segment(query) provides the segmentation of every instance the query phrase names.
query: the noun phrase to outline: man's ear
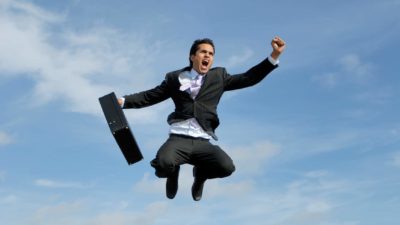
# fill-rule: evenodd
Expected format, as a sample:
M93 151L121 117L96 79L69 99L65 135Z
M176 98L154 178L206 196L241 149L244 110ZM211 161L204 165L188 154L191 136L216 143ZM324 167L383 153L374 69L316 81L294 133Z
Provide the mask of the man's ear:
M192 63L193 61L193 57L194 59L195 55L190 55L189 59Z

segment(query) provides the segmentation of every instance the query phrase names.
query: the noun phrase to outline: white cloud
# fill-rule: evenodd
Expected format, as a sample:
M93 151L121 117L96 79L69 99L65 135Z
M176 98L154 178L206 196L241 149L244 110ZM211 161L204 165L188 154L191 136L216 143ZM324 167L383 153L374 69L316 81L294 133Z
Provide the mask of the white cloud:
M234 182L235 181L232 181L227 178L223 179L215 179L207 181L205 185L204 194L206 198L211 200L216 199L226 198L230 198L233 196L243 196L243 193L250 193L254 191L256 187L256 182L252 180L248 179Z
M164 202L154 202L150 203L142 209L136 210L115 210L110 208L105 211L95 211L88 201L72 201L70 202L65 202L42 206L36 210L30 219L31 224L40 224L44 225L51 224L70 224L93 225L106 225L110 224L119 225L139 224L148 225L155 224L156 221L163 217L167 210L167 204Z
M360 83L365 83L369 78L370 80L373 67L370 63L363 62L357 54L350 54L346 55L342 58L339 61L345 72L347 72L347 76L350 75L350 79L355 82Z
M167 203L163 202L153 202L148 205L142 210L134 212L128 212L130 211L122 212L118 212L104 213L97 216L86 223L84 224L91 225L106 225L111 224L120 225L139 224L148 225L155 224L155 221L162 221L161 217L164 217L166 212L168 211L168 207Z
M0 56L0 70L5 72L16 73L21 73L38 70L48 62L50 56L42 53L49 50L45 42L45 39L48 34L43 30L46 24L55 22L55 16L38 8L31 4L27 3L22 3L18 1L1 1L0 16L0 26L3 34L0 37L0 47L1 51Z
M228 58L226 63L224 63L224 67L229 68L233 68L237 67L246 62L254 55L254 51L248 48L246 48L240 54L234 55L233 55Z
M6 178L6 172L4 171L0 171L0 182L4 182Z
M325 87L332 88L338 85L345 83L349 83L361 85L370 82L373 75L373 65L370 63L362 61L359 55L355 54L347 54L338 60L338 66L337 71L333 72L328 72L321 75L315 76L312 79L320 84Z
M400 168L400 152L398 152L394 154L391 160L390 164L396 167Z
M400 128L399 128L400 126L398 126L394 125L395 128L390 129L389 133L391 137L398 139L396 140L400 139Z
M315 201L310 203L306 206L306 210L309 212L314 213L321 213L329 211L331 208L330 204L324 201Z
M212 196L206 189L212 189L212 182L206 183L205 192L207 194L205 200L209 202L210 211L223 209L225 213L231 215L230 220L238 224L248 223L251 224L319 224L330 221L330 216L333 215L337 207L344 204L342 196L347 195L350 191L346 182L333 178L328 171L311 171L304 174L300 174L299 178L289 181L286 185L276 186L263 185L255 180L248 182L250 189L243 189L236 193L229 190L235 186L230 186L228 181L219 180L214 182L226 183L220 186L225 190L210 200L209 197ZM211 217L210 212L204 212L203 217ZM268 220L265 220L265 215L268 215Z
M79 223L80 217L80 212L85 210L85 205L83 201L74 201L72 202L63 202L52 205L43 205L36 209L29 219L32 224L43 224L43 225L56 223L63 224L83 224Z
M150 194L157 193L161 193L165 192L165 179L161 179L157 178L154 174L150 179L150 175L149 173L145 173L143 176L143 177L139 182L135 184L134 189L136 191L138 191L142 193ZM182 179L181 180L180 178L179 183L182 183ZM182 173L180 173L180 177L182 178Z
M38 179L34 181L34 184L37 186L51 188L87 188L90 186L75 182L67 182L57 181L46 179Z
M326 73L319 76L314 76L313 79L314 81L318 82L324 87L331 88L335 87L339 79L339 78L337 73Z
M297 139L293 139L289 142L285 143L284 146L287 150L284 157L289 157L289 159L294 159L291 157L299 157L304 158L308 156L313 155L329 152L338 151L352 147L359 144L368 139L364 138L371 135L370 131L361 130L355 129L348 129L346 130L341 130L333 132L321 133L322 132L317 133L313 132L312 135L308 135L304 136L300 133L297 134L299 138Z
M12 137L8 134L4 132L0 131L0 146L2 145L6 145L12 143L14 141Z
M372 90L371 89L363 93L358 93L360 94L355 95L354 99L361 102L368 102L366 103L381 105L389 103L393 98L396 94L393 90L387 89L379 85L378 89Z
M145 175L141 182L145 184L135 186L135 193L132 195L107 191L99 195L72 200L64 201L44 193L37 196L24 198L25 205L20 205L24 215L24 221L28 221L28 224L52 224L56 223L65 224L99 225L112 223L116 225L139 224L151 225L160 223L165 224L179 224L189 220L194 224L201 224L205 223L213 225L235 221L234 224L242 224L246 221L252 224L264 224L268 225L277 224L347 224L340 218L334 219L338 223L333 223L331 219L337 209L342 210L347 201L344 197L352 196L351 191L345 182L336 179L327 171L312 171L297 175L297 179L291 179L286 184L269 186L263 185L257 180L246 179L236 183L231 179L214 179L206 182L202 202L195 202L191 199L190 188L193 181L191 174L191 167L187 166L182 170L178 195L175 200L167 200L165 196L165 179L151 178L149 174ZM156 201L149 200L149 196L155 196L151 192L158 192L161 199ZM16 200L15 196L9 195L8 199L10 203ZM358 195L360 190L353 189ZM150 195L143 197L143 192ZM268 220L265 220L265 215L268 215ZM151 189L148 193L146 189ZM349 203L354 204L354 200Z
M262 196L259 202L252 207L259 207L267 214L274 215L271 219L269 224L320 224L329 221L328 216L332 214L336 206L344 203L340 201L340 194L349 191L346 183L335 179L328 175L328 173L324 171L312 171L306 173L296 180L293 180L285 186L274 192L268 191L263 191L259 190L258 196Z
M18 197L14 195L10 194L11 195L8 195L4 197L0 198L0 203L3 204L12 204L17 203L18 199Z
M302 178L291 182L288 186L288 191L291 193L302 193L302 195L310 195L308 194L316 195L317 193L322 194L328 193L329 191L335 192L339 192L348 186L347 185L346 182L337 180L329 179L329 173L325 171L311 171L304 174Z
M229 149L229 154L232 158L234 162L237 169L237 173L253 174L258 174L262 171L262 167L266 165L267 160L274 156L280 152L280 147L276 144L268 142L260 142L244 146L228 147L224 149Z
M114 90L119 97L123 93L140 91L146 88L153 87L155 80L160 81L162 77L155 78L149 65L154 58L153 54L158 51L159 46L157 42L149 44L143 35L127 34L109 27L93 27L83 31L74 31L65 26L66 16L51 13L30 3L23 3L19 1L2 1L0 11L0 27L2 31L0 38L0 76L9 79L15 76L22 76L34 80L33 95L28 95L29 102L33 102L33 106L38 106L56 101L62 102L67 111L86 113L97 115L102 115L97 98ZM133 115L138 123L145 123L157 119L162 110L158 108L146 109Z
M305 177L312 178L317 178L324 177L329 174L327 171L319 170L315 170L317 171L310 171L305 174Z

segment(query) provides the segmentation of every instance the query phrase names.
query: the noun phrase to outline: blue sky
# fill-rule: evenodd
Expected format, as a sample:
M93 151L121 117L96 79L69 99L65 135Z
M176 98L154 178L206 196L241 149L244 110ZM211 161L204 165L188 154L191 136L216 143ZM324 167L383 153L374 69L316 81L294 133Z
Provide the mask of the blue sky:
M38 225L63 224L74 225L131 224L154 225L198 224L329 225L397 225L400 218L400 121L398 53L400 49L400 0L334 1L158 1L86 0L56 1L0 0L0 119L0 223L8 225ZM280 67L255 87L225 94L218 109L221 120L217 133L220 139L217 143L231 155L238 170L229 178L206 181L202 201L194 202L189 191L193 180L190 166L182 166L178 195L173 201L165 198L165 180L156 178L149 162L167 137L166 117L173 108L170 100L149 108L125 111L145 158L139 163L128 166L110 134L97 98L113 91L121 95L149 89L160 83L166 72L187 66L190 45L196 38L211 37L216 45L215 66L224 66L232 74L242 72L268 56L271 51L270 41L277 34L287 41L287 48L280 60Z

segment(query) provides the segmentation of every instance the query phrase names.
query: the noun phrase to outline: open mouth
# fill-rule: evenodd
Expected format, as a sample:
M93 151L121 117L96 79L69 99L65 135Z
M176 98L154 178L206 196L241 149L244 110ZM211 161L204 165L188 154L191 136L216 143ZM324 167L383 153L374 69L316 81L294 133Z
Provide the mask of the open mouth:
M204 60L201 62L203 66L208 66L209 65L209 61L208 60Z

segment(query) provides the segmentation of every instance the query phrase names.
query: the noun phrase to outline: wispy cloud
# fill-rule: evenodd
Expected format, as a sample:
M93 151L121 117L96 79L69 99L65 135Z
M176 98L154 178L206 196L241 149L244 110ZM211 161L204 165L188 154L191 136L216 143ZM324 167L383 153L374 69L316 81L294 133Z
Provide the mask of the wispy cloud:
M235 68L242 65L242 64L246 62L254 55L254 51L248 48L245 48L244 50L236 55L234 55L230 56L224 64L225 67L230 68Z
M336 73L324 73L326 74L321 74L323 75L313 77L314 80L319 82L322 86L331 88L336 86L336 85L338 81L338 74Z
M139 189L135 189L134 196L121 198L121 193L114 195L113 190L106 194L113 196L111 202L109 198L95 198L89 197L78 200L58 201L54 202L54 198L45 194L37 197L37 202L26 205L25 219L33 224L53 224L57 222L68 224L82 224L86 225L107 224L125 225L130 224L157 224L161 222L165 224L175 224L190 220L194 221L193 224L201 224L207 222L211 225L225 223L243 224L246 220L254 224L264 224L268 225L277 224L330 224L352 224L342 218L331 219L335 214L347 201L343 196L351 196L352 191L359 192L360 190L350 188L346 181L337 179L328 171L311 171L299 174L297 178L279 186L266 186L255 180L247 179L237 182L230 179L218 179L207 181L205 185L204 198L200 203L191 201L190 193L190 186L193 180L189 171L184 169L177 198L172 201L165 199L159 201L143 200L148 198L142 195L143 188L149 188L155 191L161 191L164 199L165 185L165 179L151 178L143 178L150 186L143 186ZM159 190L151 186L160 185L159 181L163 181ZM12 202L16 198L11 195L7 199ZM181 198L183 193L188 194L182 202ZM230 216L228 217L215 215L221 213ZM144 197L138 202L138 196ZM268 215L268 220L265 220L265 215ZM174 215L180 214L179 219Z
M388 88L381 86L375 87L377 88L367 90L364 92L357 93L353 98L355 101L363 103L367 103L372 106L372 105L383 106L390 103L395 101L394 99L396 95L396 93L392 88Z
M110 224L121 225L136 224L151 225L155 223L160 220L160 216L165 216L165 214L168 210L168 204L165 202L153 202L146 206L144 210L133 212L116 211L116 212L101 213L94 218L90 220L84 224L91 225L106 225Z
M18 1L2 1L0 11L0 25L2 32L0 39L0 76L9 79L15 76L23 76L34 80L33 94L26 97L37 106L60 100L68 111L87 113L100 116L100 109L97 98L112 91L120 95L131 90L140 90L154 84L154 75L149 64L154 59L153 54L158 51L159 46L158 42L148 43L142 35L124 33L111 27L95 26L83 31L70 30L65 24L67 17L46 11L30 3L22 3ZM135 116L140 118L141 123L155 119L158 115L159 108L142 110L142 114Z
M325 87L332 88L344 83L349 83L356 84L360 85L369 82L373 75L373 71L374 67L371 63L362 61L358 54L347 54L338 60L337 65L337 71L327 72L321 75L315 76L312 79L318 82Z
M318 170L306 172L295 179L280 187L269 187L261 185L261 183L249 176L241 181L234 181L228 178L222 179L214 179L206 182L204 192L204 201L207 201L207 210L205 205L198 205L195 213L188 215L182 215L182 220L190 218L198 223L205 222L203 218L212 218L214 210L218 211L222 210L231 216L230 218L220 219L211 224L217 224L223 222L234 221L239 224L244 221L251 221L252 224L300 224L321 223L329 221L330 216L334 214L335 210L341 205L345 204L342 197L346 195L352 191L348 182L336 179L327 171ZM184 173L180 180L183 184L180 183L178 197L184 194L190 196L190 185L193 179L185 169ZM191 202L179 202L179 204L174 204L169 206L169 212L179 212L186 207L191 207ZM150 185L160 185L150 181L146 178L149 185L147 187L156 191L162 191L164 196L164 182L161 190L156 190ZM343 221L336 224L352 224L348 221ZM265 221L265 215L269 215L268 221ZM166 217L167 221L170 221L171 217ZM240 213L236 210L240 207ZM186 198L190 201L190 197Z
M12 137L8 134L5 132L0 131L0 146L2 145L6 145L12 143L14 141Z
M0 171L0 182L4 182L6 178L6 172L4 171Z
M168 209L166 202L153 202L149 204L142 209L138 210L116 210L110 208L106 210L98 211L93 212L93 205L86 201L79 200L75 201L65 202L46 205L36 209L30 220L33 224L43 224L43 225L59 223L66 224L99 225L106 225L110 224L119 225L137 224L150 225L155 224L155 221L159 221L162 215L163 217ZM101 201L96 201L96 203L101 203Z
M232 181L227 178L228 179L216 179L207 181L205 187L205 195L207 199L216 200L221 199L230 198L233 196L243 196L243 193L249 193L255 191L257 186L257 182L254 180L248 178L243 180L236 181Z
M36 209L29 219L31 223L40 224L51 224L56 222L58 223L73 224L77 224L80 218L79 213L85 209L84 201L78 201L65 202L49 205L50 204L43 205ZM77 216L71 216L75 214Z
M18 197L12 194L5 196L1 198L0 199L0 204L12 204L17 203L18 199Z
M339 192L348 186L345 182L338 180L330 180L329 177L333 177L326 171L316 170L318 171L313 171L307 172L300 176L300 178L291 182L288 186L288 191L294 193L312 194L313 195L318 193L318 195L324 195L332 191Z
M363 62L357 54L348 54L339 60L339 62L342 67L346 73L349 80L358 83L363 83L367 81L370 77L372 74L373 67L371 63Z
M400 151L396 153L392 156L392 158L390 162L390 164L396 167L400 168Z
M34 184L37 186L51 188L77 188L79 189L91 187L89 185L85 185L81 183L75 182L69 182L57 181L46 179L38 179L34 181Z
M150 176L150 174L149 173L145 173L142 178L139 182L135 184L134 189L135 191L139 191L139 192L148 194L159 193L163 193L165 190L165 179L158 179L158 178L154 176ZM179 182L181 187L182 185L182 176L186 176L181 173L180 176L180 180Z
M239 173L250 174L254 175L260 173L261 169L265 165L267 161L280 152L280 148L279 145L268 142L262 141L264 142L255 142L254 144L243 146L236 146L226 147L226 149L229 149L229 153L234 161L236 167Z
M250 217L252 211L262 211L266 214L271 215L268 224L320 224L321 222L328 221L328 217L333 213L335 208L340 202L340 195L349 191L346 183L342 181L333 178L328 172L322 171L311 171L306 173L298 178L291 181L286 185L279 188L279 190L271 191L259 189L257 190L258 194L249 194L248 198L253 198L254 201L257 195L260 198L250 207L246 209L248 216ZM261 218L257 218L258 222L262 222Z

